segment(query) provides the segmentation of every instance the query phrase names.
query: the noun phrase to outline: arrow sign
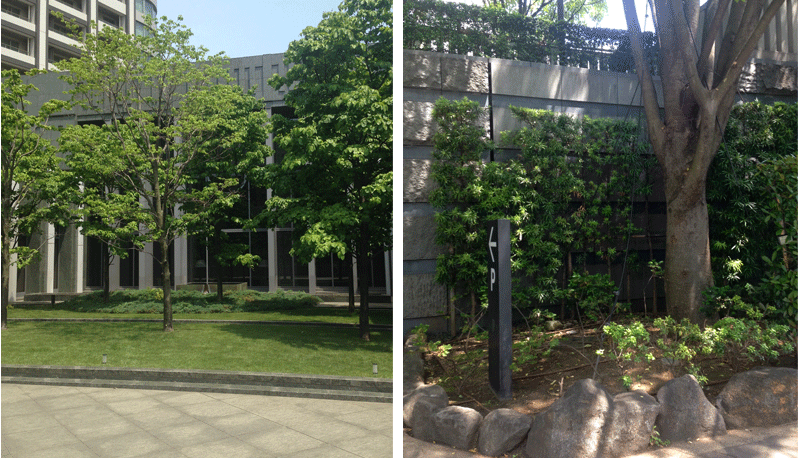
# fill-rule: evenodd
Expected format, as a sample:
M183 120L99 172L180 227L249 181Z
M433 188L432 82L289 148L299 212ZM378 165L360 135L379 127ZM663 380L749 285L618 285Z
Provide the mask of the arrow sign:
M492 224L490 227L490 231L488 243L489 251L491 258L491 262L495 264L495 259L494 257L492 248L497 247L497 242L493 240L493 233L494 227Z

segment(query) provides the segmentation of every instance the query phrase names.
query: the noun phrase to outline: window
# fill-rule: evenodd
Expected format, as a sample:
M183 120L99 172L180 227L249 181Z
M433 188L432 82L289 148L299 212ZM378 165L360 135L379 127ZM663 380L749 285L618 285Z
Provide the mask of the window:
M22 19L26 21L30 21L30 5L25 4L15 0L8 0L2 2L2 12L6 13L12 16Z
M102 8L98 8L98 17L99 21L119 29L120 23L120 19L118 15L112 12Z
M73 55L66 51L51 46L48 50L48 63L56 63L63 60L78 56Z
M155 18L157 14L157 10L155 6L151 1L147 0L136 0L135 7L136 5L136 11L140 13L148 15Z
M65 21L57 17L51 15L49 19L49 29L53 31L57 32L63 35L71 37L72 35L72 31ZM78 32L84 31L84 27L78 26Z
M29 56L29 40L28 38L9 31L3 31L2 36L2 48L4 48L18 52Z
M83 1L81 0L56 0L59 2L77 10L82 11L83 11Z

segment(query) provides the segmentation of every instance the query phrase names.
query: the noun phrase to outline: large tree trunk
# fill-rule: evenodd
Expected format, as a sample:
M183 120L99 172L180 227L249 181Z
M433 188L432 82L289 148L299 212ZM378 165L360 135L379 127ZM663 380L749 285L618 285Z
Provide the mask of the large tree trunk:
M694 323L702 323L704 318L700 311L703 296L702 292L713 284L710 256L707 204L702 191L700 199L678 196L672 200L668 198L667 213L665 275L664 275L667 312L676 319L687 318Z

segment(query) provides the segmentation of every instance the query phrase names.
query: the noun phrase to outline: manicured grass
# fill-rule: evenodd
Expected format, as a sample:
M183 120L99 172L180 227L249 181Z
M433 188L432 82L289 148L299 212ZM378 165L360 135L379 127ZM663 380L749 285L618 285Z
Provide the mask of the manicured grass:
M203 320L240 320L263 321L294 321L328 323L358 323L357 310L354 315L349 313L347 309L335 308L314 308L292 310L288 309L272 311L254 312L193 313L174 313L173 318L178 320L182 319ZM162 319L162 312L138 313L81 312L61 309L57 307L44 306L35 308L9 308L9 318L107 318ZM392 311L388 309L371 309L369 313L370 323L375 324L382 324L389 325L392 321Z
M182 323L171 333L162 333L160 323L103 323L11 322L8 329L2 332L2 364L102 366L102 354L108 354L107 367L198 369L373 377L372 364L377 362L379 369L378 378L392 378L392 341L390 332L372 332L372 342L361 341L357 330L309 326L194 323Z

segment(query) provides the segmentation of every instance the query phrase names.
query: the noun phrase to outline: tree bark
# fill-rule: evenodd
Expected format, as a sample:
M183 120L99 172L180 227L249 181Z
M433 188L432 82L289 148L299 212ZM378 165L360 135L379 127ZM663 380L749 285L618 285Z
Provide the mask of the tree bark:
M369 308L369 272L368 259L366 255L368 251L367 244L367 237L368 231L361 229L361 233L358 240L358 260L357 264L358 276L358 281L360 296L359 325L361 338L366 341L370 341Z
M2 309L0 313L0 329L7 329L8 309L10 293L10 275L9 271L11 262L10 261L10 237L7 236L8 232L4 229L2 240L2 285L1 290L2 298L0 299L2 302ZM5 217L2 225L6 225Z
M163 302L163 328L164 332L173 332L173 316L171 298L171 276L169 258L169 241L165 238L159 239L159 244L161 248L161 258L160 262L162 267L162 280Z

